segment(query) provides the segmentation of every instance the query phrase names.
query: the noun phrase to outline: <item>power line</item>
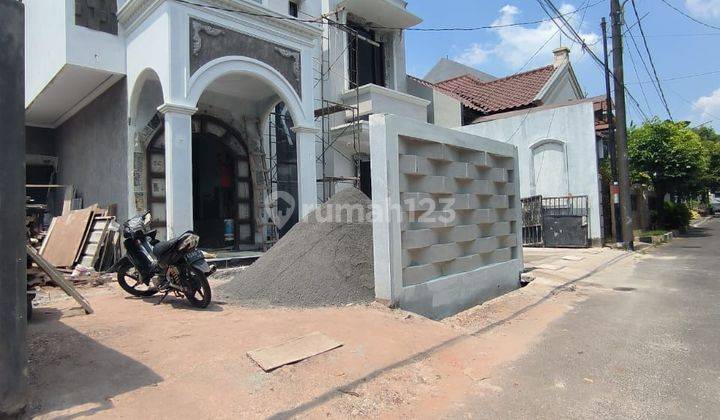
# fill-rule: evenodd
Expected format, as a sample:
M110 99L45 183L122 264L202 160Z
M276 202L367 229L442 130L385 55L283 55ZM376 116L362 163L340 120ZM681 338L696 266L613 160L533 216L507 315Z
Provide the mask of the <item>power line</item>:
M673 5L666 0L660 0L666 5L685 17L699 24L713 29L720 30L720 27L711 25L705 22L699 20L686 13L682 10Z
M583 50L587 52L598 66L605 72L605 62L599 58L585 42L579 34L560 13L558 8L553 4L551 0L536 0L545 13L552 19L555 20L552 13L548 11L547 7L551 8L557 16L564 24L561 26L555 22L563 33L565 33L568 38L576 38L580 43ZM642 110L636 98L632 94L626 84L622 84L625 88L627 95L635 104L642 115L644 120L648 120L647 115ZM563 26L566 26L570 30L573 35L572 37L568 35L564 32ZM617 80L617 76L611 72L611 75L616 82Z
M638 20L638 25L645 48L653 73L654 77L657 82L657 86L660 93L660 96L662 101L670 120L673 120L672 114L660 81L656 67L646 39L642 23L637 9L635 0L631 0L631 4L635 15Z
M630 58L633 68L635 74L638 81L640 81L640 77L637 68L635 60L632 54L629 51L628 55ZM647 108L649 112L653 113L652 112L647 96L643 87L641 83L639 86Z
M664 82L681 80L710 75L719 74L720 70L713 71L708 72L691 74L680 76L662 79L660 80ZM629 82L635 84L643 84L654 83L654 80L639 81L637 82Z
M540 48L535 51L530 57L513 75L515 75L521 72L525 67L529 65L532 61L555 37L560 31L558 28L543 44L542 44Z
M661 95L660 91L657 86L652 74L644 57L637 43L634 38L630 40L635 49L646 73L651 80L654 89L660 99L661 99ZM635 65L634 57L632 55L632 51L628 48L628 54L634 67ZM652 113L649 104L647 109ZM644 96L644 90L640 84L640 86ZM640 80L638 75L637 81Z
M474 27L461 27L427 28L408 28L404 30L422 32L424 31L429 32L454 31L475 31L489 29L496 29L500 28L538 24L554 20L554 18L542 19L532 21L495 25L490 25ZM573 15L579 12L593 7L605 2L607 0L600 0L562 15L567 16ZM394 28L379 26L372 26L371 28L376 29L399 30L404 28Z
M188 0L176 0L178 2L193 6L240 14L257 17L279 20L318 24L324 21L337 26L346 26L346 25L329 19L325 16L306 19L290 16L253 12L231 8L206 4L201 4ZM555 19L540 19L536 20L494 25L488 25L473 27L463 27L409 28L392 27L376 25L370 26L370 29L392 30L401 30L421 32L440 32L463 31L473 31L532 25L538 24L554 20ZM575 14L582 10L586 10L604 2L606 0L601 0L565 14L567 16ZM308 16L306 13L302 13Z

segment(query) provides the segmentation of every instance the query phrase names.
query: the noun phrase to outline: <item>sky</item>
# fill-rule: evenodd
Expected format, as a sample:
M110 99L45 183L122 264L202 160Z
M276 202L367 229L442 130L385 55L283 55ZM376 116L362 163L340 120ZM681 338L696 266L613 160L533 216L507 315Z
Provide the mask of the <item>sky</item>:
M571 48L571 61L581 85L589 97L606 93L602 69L579 46L560 33L552 20L528 25L464 32L430 32L408 31L406 37L407 70L410 75L423 77L442 56L453 59L499 77L551 64L553 59L552 50L562 45ZM707 123L720 131L720 30L701 25L669 7L661 0L635 0L647 41L672 117L676 120L687 120L696 125ZM408 0L408 9L425 20L416 28L472 27L536 21L548 18L536 0ZM658 89L651 83L653 71L645 49L630 0L625 5L625 20L630 28L627 33L624 58L626 85L646 116L668 117ZM602 40L600 21L604 15L609 22L610 0L553 0L584 40L602 59ZM666 0L672 5L701 22L720 28L720 0ZM629 119L635 123L641 123L644 117L632 100L628 99ZM644 65L638 51L644 55Z

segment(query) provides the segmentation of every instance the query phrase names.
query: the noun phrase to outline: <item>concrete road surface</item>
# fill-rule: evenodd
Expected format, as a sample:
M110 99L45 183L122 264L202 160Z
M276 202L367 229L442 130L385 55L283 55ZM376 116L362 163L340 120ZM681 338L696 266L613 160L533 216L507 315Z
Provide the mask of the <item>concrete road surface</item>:
M476 398L456 412L449 414L447 418L659 418L720 418L720 222L715 219L668 245L652 250L635 264L614 266L577 285L606 289L610 292L593 294L546 330L541 340L521 358L504 366L489 384L497 391Z

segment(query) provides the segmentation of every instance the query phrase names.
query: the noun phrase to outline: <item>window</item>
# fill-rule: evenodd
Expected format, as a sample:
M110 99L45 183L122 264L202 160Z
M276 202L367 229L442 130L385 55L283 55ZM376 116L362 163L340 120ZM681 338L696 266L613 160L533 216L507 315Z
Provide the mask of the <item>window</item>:
M289 15L294 17L298 17L299 15L299 7L298 3L294 1L290 1L289 4Z
M374 31L366 29L359 25L348 21L348 25L360 35L356 38L349 34L350 39L349 58L349 78L351 83L350 87L361 86L372 83L381 86L385 86L384 59L384 49L382 44L374 45L367 40L374 41L376 38Z

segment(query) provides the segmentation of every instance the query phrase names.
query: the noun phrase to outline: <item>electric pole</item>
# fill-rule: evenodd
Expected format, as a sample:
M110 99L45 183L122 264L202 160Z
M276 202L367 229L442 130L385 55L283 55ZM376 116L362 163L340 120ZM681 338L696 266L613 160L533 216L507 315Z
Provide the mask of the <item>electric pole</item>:
M621 226L623 245L626 249L633 250L633 229L632 222L630 184L627 141L627 125L625 95L623 60L622 21L623 13L619 0L611 0L612 41L613 45L613 66L615 93L615 124L616 128L615 133L617 160L618 177L620 192L619 196L621 220Z
M615 130L613 112L613 104L611 92L611 75L608 51L607 34L607 23L605 17L601 18L601 26L603 38L603 43L605 74L606 100L609 148L612 182L610 188L612 199L611 205L613 206L613 232L615 233L616 243L622 243L621 213L620 208L619 201L617 159L617 152L615 138Z
M16 0L0 0L0 39L3 43L0 58L0 126L3 130L2 141L3 152L0 156L0 234L3 246L0 252L0 418L13 418L22 412L27 402L27 384L26 317L27 293L25 235L25 136L24 81L24 14L23 3Z

